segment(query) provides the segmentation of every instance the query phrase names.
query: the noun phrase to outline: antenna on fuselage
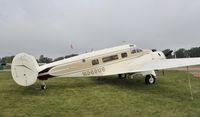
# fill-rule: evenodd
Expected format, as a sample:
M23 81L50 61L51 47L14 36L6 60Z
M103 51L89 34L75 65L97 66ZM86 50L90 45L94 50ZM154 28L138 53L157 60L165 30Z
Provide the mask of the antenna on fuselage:
M121 40L120 45L130 44L126 41L122 41Z
M126 41L122 41L122 44L126 44L127 42Z

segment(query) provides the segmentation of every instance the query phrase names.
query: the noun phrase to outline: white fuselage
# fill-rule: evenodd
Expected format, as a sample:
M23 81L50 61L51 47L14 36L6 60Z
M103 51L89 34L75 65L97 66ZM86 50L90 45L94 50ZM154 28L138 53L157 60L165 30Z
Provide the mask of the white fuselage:
M165 55L161 52L159 51L153 52L150 50L143 50L135 48L133 45L122 45L124 46L119 46L115 47L87 53L73 57L56 62L48 64L41 66L38 68L39 74L38 78L41 79L48 79L48 77L77 77L98 76L102 76L120 74L129 73L133 73L132 69L134 65L136 68L140 64L149 61L157 59L165 59Z

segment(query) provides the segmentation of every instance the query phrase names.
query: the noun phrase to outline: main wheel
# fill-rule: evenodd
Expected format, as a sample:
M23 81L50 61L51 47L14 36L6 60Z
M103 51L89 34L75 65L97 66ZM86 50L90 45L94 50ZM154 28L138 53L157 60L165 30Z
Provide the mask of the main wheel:
M150 74L151 75L147 75L145 78L145 83L148 84L153 84L157 81L156 80L155 76Z
M119 74L118 77L120 79L125 79L127 76L127 74Z

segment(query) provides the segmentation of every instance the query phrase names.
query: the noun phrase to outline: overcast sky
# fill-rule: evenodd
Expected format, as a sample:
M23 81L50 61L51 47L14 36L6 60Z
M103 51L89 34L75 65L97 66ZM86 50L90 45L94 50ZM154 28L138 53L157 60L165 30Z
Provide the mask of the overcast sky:
M37 57L42 54L46 56L53 57L63 56L64 55L74 53L83 53L92 49L95 50L122 44L123 42L136 44L139 48L154 48L162 50L167 48L171 48L173 49L182 47L184 48L188 48L196 46L200 46L200 0L0 0L0 57L7 55L14 55L20 52L26 52ZM69 48L72 43L74 49Z

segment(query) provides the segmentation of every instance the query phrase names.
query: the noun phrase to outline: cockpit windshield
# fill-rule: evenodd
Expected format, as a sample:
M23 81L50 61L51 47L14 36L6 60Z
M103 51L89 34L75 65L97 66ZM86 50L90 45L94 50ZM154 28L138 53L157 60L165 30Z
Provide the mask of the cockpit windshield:
M137 49L135 48L131 50L132 55L133 54L142 52L142 50L141 49Z

